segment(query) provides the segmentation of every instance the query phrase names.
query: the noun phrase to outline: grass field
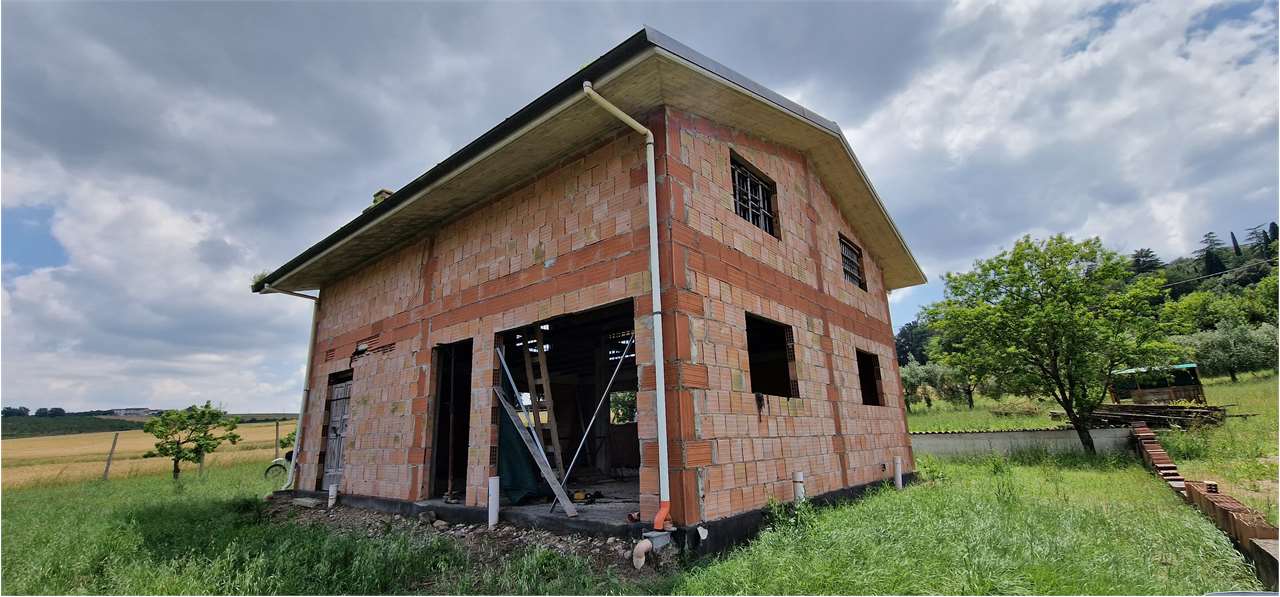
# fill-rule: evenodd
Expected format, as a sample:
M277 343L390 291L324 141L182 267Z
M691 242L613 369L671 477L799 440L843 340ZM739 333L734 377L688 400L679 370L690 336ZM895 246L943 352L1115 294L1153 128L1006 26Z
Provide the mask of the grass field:
M1001 459L940 462L922 458L922 469L936 479L896 491L885 489L850 505L801 513L763 533L749 545L707 565L692 570L677 584L677 591L690 594L1202 594L1213 591L1260 590L1251 569L1212 523L1181 501L1133 459L1058 460L1041 456L1013 462Z
M45 483L59 483L100 477L114 432L103 432L0 440L0 486L7 489ZM207 465L220 465L253 461L265 466L274 455L275 423L241 424L236 431L243 437L237 446L225 445L207 459ZM114 478L163 473L170 469L171 463L162 459L142 459L142 454L154 447L154 437L140 430L121 432L111 473ZM295 422L289 421L280 423L280 433L282 437L294 429Z
M1226 492L1265 514L1272 524L1277 524L1277 458L1279 417L1276 374L1266 372L1242 375L1238 383L1230 383L1228 377L1205 379L1206 401L1214 405L1228 405L1229 414L1251 414L1248 418L1230 417L1223 426L1158 431L1162 443L1188 480L1217 480ZM1012 406L1009 399L999 402L978 396L973 410L936 400L931 410L918 404L908 416L908 425L911 432L932 431L975 431L1057 427L1060 422L1050 420L1047 413L1057 405L1050 402L1038 403L1039 412L1033 415L999 416L994 411Z
M56 417L17 416L0 418L0 437L7 439L29 437L72 434L99 432L136 430L142 428L142 422L123 420L105 417L68 415Z
M273 488L261 479L259 466L212 467L203 478L182 482L180 491L167 477L156 475L109 482L71 483L4 491L0 576L5 594L384 594L396 593L485 594L532 594L649 593L666 591L664 586L641 586L595 570L584 560L539 548L524 549L494 564L476 562L452 536L392 534L375 538L313 526L269 521L264 517L262 496Z
M428 593L451 594L795 594L799 593L908 594L1180 594L1259 589L1250 569L1213 524L1178 499L1132 459L1056 460L1042 456L1023 460L922 461L922 472L931 479L900 491L882 489L857 502L780 518L754 542L724 556L640 583L600 570L582 558L526 547L503 558L480 560L452 536L393 534L378 537L268 519L260 497L271 489L253 465L211 468L205 477L176 485L160 474L108 482L67 483L4 491L0 571L4 593L197 594L345 594Z
M1186 478L1194 480L1211 480L1219 482L1222 491L1263 512L1272 524L1277 524L1277 465L1278 443L1277 429L1280 425L1278 410L1277 379L1275 375L1263 376L1247 375L1234 385L1224 378L1207 379L1205 390L1209 404L1230 405L1228 413L1256 415L1246 418L1229 418L1223 426L1194 429L1158 431L1159 439Z
M965 405L956 405L936 399L932 408L926 408L923 403L913 406L913 411L908 414L908 427L911 432L956 431L981 431L1054 428L1062 426L1062 421L1052 421L1049 416L1050 404L1012 397L998 401L982 396L976 396L974 409L970 409ZM1019 414L998 415L1002 408Z

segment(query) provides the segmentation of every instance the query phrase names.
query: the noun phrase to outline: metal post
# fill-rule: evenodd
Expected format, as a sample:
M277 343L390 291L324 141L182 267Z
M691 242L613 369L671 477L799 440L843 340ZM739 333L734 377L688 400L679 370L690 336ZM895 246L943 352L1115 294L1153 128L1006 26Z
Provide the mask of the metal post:
M574 467L587 438L591 432L601 407L608 398L614 381L632 346L635 336L634 331L629 338L600 400L594 410L590 421L585 428L583 437L560 482L562 488L567 484L567 480ZM554 512L556 504L552 502L551 511Z
M116 449L119 436L119 432L116 432L113 437L112 445L108 454L104 470L102 480L107 481L112 462L114 453Z

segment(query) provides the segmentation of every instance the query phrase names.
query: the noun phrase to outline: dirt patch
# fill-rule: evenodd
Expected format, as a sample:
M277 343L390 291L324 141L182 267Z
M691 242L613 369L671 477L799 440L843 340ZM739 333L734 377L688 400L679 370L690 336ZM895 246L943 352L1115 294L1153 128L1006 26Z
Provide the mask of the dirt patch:
M502 523L489 530L485 524L451 524L424 513L416 518L339 505L329 510L323 507L307 508L296 505L286 498L269 500L266 512L270 519L280 522L323 525L337 532L373 538L399 533L420 537L445 536L452 538L465 550L474 566L483 567L500 564L526 548L540 547L584 559L598 572L609 572L618 577L638 581L654 579L675 572L676 559L674 550L657 558L651 554L645 567L637 572L631 564L631 555L635 541L617 537L598 537L574 534L558 534L539 529L524 528Z

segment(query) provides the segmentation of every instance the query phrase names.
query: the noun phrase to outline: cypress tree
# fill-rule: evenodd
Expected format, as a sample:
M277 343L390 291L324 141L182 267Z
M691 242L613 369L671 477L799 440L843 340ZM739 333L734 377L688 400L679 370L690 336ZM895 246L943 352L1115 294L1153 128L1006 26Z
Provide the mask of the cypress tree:
M1235 235L1233 231L1228 234L1230 234L1230 238L1233 249L1235 255L1239 257L1243 256L1243 253Z

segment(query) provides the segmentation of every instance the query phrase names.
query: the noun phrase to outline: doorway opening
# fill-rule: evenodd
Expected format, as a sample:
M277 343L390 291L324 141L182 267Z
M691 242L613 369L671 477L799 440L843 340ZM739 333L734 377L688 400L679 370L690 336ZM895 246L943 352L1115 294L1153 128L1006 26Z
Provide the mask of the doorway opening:
M499 334L507 371L499 371L505 392L514 381L519 404L512 404L522 426L538 433L550 467L559 479L565 479L565 491L578 502L580 515L602 517L610 522L621 522L638 505L640 453L634 401L638 385L634 340L634 304L630 299L611 305L555 318ZM539 503L544 512L551 493L527 449L519 439L509 442L500 439L499 470L504 501L511 503ZM515 433L515 424L499 429L500 433ZM505 424L508 416L498 411Z
M329 486L341 483L343 460L343 442L347 432L351 388L353 383L353 371L349 369L329 375L328 381L322 432L323 439L318 461L320 474L317 479L316 491L326 491Z
M448 503L460 502L465 494L470 428L472 358L473 354L473 340L468 340L439 346L435 349L436 379L436 418L433 439L431 498L442 498Z

